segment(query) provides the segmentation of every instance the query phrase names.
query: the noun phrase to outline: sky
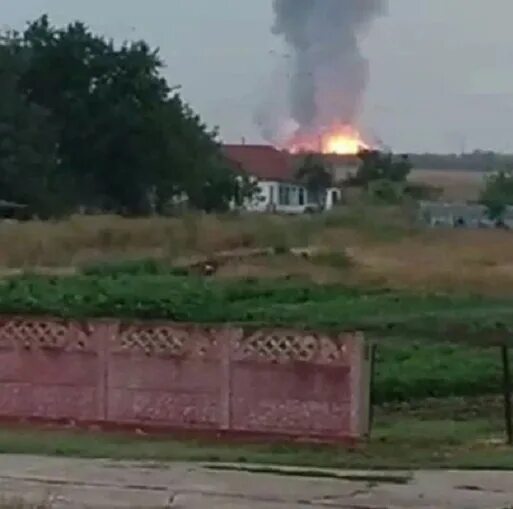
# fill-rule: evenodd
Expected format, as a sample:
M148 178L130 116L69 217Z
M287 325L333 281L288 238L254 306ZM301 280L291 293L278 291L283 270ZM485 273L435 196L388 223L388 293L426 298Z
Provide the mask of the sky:
M513 5L512 0L389 0L389 14L374 23L362 41L364 52L369 60L371 77L359 123L365 131L397 151L459 152L480 149L513 152L513 32L511 28ZM172 85L181 85L183 96L211 127L218 126L223 140L229 142L263 142L253 120L255 112L269 89L270 78L286 52L280 40L271 34L273 0L76 0L4 0L0 25L21 29L25 22L46 13L58 24L78 19L85 22L98 32L120 41L143 38L161 50L166 76Z

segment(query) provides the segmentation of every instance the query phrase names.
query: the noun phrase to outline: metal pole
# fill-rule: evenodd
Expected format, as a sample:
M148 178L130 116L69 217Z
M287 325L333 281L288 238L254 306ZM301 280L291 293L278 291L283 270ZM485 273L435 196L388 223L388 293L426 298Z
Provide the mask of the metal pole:
M511 375L509 353L509 349L507 345L503 345L501 348L502 357L503 375L504 408L505 412L505 418L507 441L507 445L513 445L513 430L512 407L512 392Z
M377 346L374 342L370 346L370 367L369 365L370 373L370 386L369 409L369 428L368 437L370 441L370 437L371 438L374 420L375 389L375 370L377 350Z

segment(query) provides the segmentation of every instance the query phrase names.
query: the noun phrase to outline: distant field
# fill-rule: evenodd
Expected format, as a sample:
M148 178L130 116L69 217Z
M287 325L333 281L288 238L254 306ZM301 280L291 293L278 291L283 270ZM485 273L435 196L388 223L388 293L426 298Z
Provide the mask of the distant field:
M412 182L425 184L443 189L443 197L450 201L456 201L477 200L483 185L484 177L484 173L453 170L441 170L419 169L413 171L409 178Z
M409 180L412 182L432 186L443 190L443 198L449 201L457 201L478 200L484 181L484 174L480 172L465 171L459 170L450 170L416 169L411 172ZM336 179L342 181L352 174L354 174L354 170L343 170L341 169L336 171Z

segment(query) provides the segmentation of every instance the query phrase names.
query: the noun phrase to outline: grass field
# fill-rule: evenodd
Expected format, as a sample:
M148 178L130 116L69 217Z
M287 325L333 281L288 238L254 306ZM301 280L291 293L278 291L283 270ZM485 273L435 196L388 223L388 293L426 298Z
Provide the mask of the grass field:
M285 217L243 217L189 216L184 218L122 219L114 217L76 217L60 222L0 223L0 268L5 275L14 269L51 271L65 273L85 264L118 260L157 259L175 263L212 255L221 251L273 247L278 254L271 256L249 257L233 257L220 265L216 278L271 278L296 277L322 282L339 282L395 288L413 288L419 291L434 291L469 292L494 295L509 295L513 289L513 237L509 232L489 231L421 231L414 223L414 211L407 209L368 206L347 208L325 216L291 218ZM305 258L286 254L290 247L313 247L323 250L324 255Z
M412 408L405 406L378 410L375 429L370 444L364 443L349 449L345 447L268 444L245 445L234 443L186 441L177 441L169 438L122 434L103 434L96 432L38 430L32 429L20 430L0 429L0 453L10 453L98 458L131 459L150 461L198 461L212 463L249 463L351 469L475 468L486 469L513 469L513 456L510 448L505 446L500 415L500 405L493 400L457 400L431 401L423 406Z
M414 184L419 184L440 190L442 200L463 202L477 200L484 186L485 176L484 172L457 170L448 168L444 169L414 168L410 174L408 180ZM349 169L346 171L341 170L337 171L337 179L341 181L354 174L354 169Z
M428 185L442 190L442 197L449 201L474 201L478 199L484 184L484 174L480 172L449 170L414 169L411 174L409 180L414 183Z

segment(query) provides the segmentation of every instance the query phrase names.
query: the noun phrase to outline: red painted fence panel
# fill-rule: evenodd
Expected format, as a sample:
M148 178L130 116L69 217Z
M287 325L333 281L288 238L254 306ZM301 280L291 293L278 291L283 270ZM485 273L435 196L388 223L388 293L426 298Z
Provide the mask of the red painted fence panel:
M369 385L368 362L363 338L358 334L331 335L320 333L280 329L255 330L233 327L210 327L164 322L131 323L93 320L83 323L42 318L2 318L0 322L0 418L19 419L65 420L179 430L265 436L274 436L329 441L361 438L367 433Z

